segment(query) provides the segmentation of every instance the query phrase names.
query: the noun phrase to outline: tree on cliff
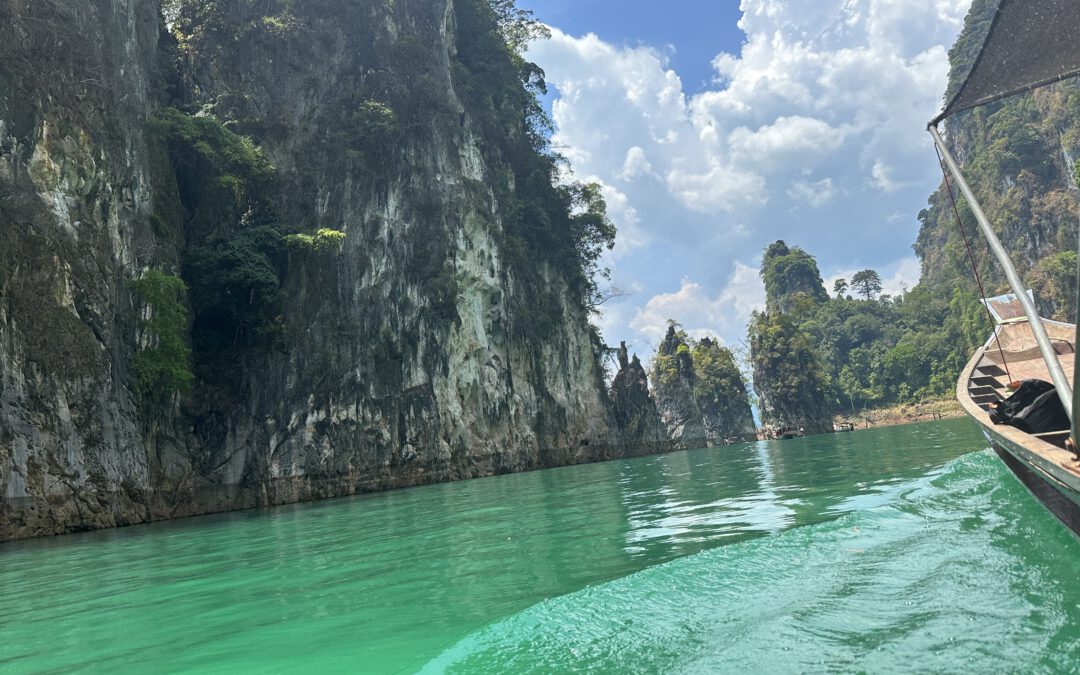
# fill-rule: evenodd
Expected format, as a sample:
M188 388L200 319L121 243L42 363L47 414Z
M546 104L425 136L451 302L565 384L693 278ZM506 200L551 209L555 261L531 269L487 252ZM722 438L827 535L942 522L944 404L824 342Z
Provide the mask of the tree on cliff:
M575 183L561 188L571 205L570 231L584 281L586 305L594 311L604 300L605 293L600 290L596 277L606 280L610 280L610 270L600 267L599 261L604 252L615 247L616 228L607 215L606 205L599 183Z
M814 258L798 247L788 247L784 241L778 240L766 248L760 273L766 289L766 303L769 312L789 312L801 307L827 301L828 297L818 267Z
M838 298L842 297L844 293L848 290L848 282L844 278L840 278L835 281L833 287L833 291L836 295L837 299Z
M852 288L866 299L870 300L882 291L882 283L879 275L874 269L866 269L856 273L852 278L851 283Z
M543 23L535 19L531 10L522 9L517 7L514 0L489 0L492 9L496 18L498 27L508 46L515 54L521 54L527 47L528 43L537 40L551 37L550 29Z

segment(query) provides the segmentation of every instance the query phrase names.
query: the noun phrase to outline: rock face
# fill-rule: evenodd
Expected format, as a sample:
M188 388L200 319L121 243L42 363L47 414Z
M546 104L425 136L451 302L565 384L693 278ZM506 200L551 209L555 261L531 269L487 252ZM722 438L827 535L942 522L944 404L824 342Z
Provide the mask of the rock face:
M700 340L691 351L695 373L694 398L701 412L706 437L711 443L750 440L756 437L756 429L748 399L746 385L730 351L706 336Z
M693 395L694 369L689 347L684 334L671 324L664 339L658 347L653 366L653 380L658 408L669 437L678 443L691 445L703 442L706 436L701 412Z
M618 427L628 437L657 442L666 440L666 434L655 403L649 391L647 374L636 354L629 360L625 342L621 342L618 352L619 370L612 383L610 394L613 406L613 416Z
M807 434L825 433L832 430L832 413L827 390L816 355L805 335L790 316L778 313L768 314L756 313L751 317L750 336L753 367L753 380L763 424L775 430L788 428L801 429Z
M700 447L753 439L756 433L745 385L730 353L713 340L705 338L693 346L685 333L672 324L659 347L653 363L653 376L657 405L668 437L682 447Z
M654 450L646 415L621 431L613 420L577 280L551 260L513 253L546 235L533 224L549 217L522 207L536 177L521 131L528 99L512 60L478 52L494 32L476 0L435 0L206 3L175 23L184 33L179 44L168 34L156 0L10 2L0 2L0 491L0 541L601 459ZM323 227L345 232L344 242L328 254L292 250L269 258L270 292L216 288L241 309L262 301L272 311L262 328L230 332L229 359L216 359L208 346L222 327L197 279L204 251L243 251L236 234L254 232L271 211L277 223L311 232ZM191 391L153 402L137 394L131 359L148 343L140 328L155 311L132 293L132 282L151 268L182 275L191 290L195 382ZM216 117L227 131L251 137L270 168L268 196L258 203L242 178L223 170L214 188L232 196L235 213L210 207L197 163L212 157L212 149L193 142L194 154L182 155L154 123L170 105Z

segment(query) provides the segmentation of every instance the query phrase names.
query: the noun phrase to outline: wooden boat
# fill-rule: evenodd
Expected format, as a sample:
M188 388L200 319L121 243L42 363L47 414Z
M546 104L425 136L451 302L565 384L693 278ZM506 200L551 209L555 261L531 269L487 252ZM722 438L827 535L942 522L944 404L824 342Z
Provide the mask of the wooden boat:
M1064 447L1071 430L1067 428L1038 434L1029 434L1011 426L993 424L988 413L987 404L1008 397L1007 385L1012 381L1026 379L1051 380L1050 376L1026 319L1022 319L999 326L997 338L992 337L970 360L958 380L957 398L968 415L975 420L991 446L1006 465L1033 494L1056 516L1074 532L1080 535L1080 465L1075 454ZM1075 325L1042 319L1042 323L1051 339L1058 359L1066 373L1072 373L1075 361Z

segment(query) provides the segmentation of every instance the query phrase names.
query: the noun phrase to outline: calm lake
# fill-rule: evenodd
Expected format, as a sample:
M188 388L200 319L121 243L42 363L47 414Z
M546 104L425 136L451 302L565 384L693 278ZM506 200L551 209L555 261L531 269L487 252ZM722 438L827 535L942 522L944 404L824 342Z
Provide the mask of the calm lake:
M967 419L760 443L482 479L295 506L0 546L0 671L313 672L731 672L908 671L945 672L1076 672L1080 667L1080 543L1033 499L992 453Z

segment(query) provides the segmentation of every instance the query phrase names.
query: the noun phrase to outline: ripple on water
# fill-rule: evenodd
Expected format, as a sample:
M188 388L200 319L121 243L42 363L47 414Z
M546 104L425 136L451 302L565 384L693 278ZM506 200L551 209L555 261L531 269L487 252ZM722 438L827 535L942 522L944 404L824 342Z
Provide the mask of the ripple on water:
M1076 621L1080 592L1075 584L1062 584L1062 571L1077 570L1078 542L1038 511L1031 525L1009 513L1026 497L988 451L961 458L923 478L892 485L881 502L827 522L710 550L544 602L478 630L427 664L423 672L560 672L588 663L594 672L796 672L825 670L883 672L909 666L925 672L1074 672L1080 664L1080 625ZM1040 558L1032 559L1031 545L1037 537ZM984 526L970 527L972 518L979 518Z

